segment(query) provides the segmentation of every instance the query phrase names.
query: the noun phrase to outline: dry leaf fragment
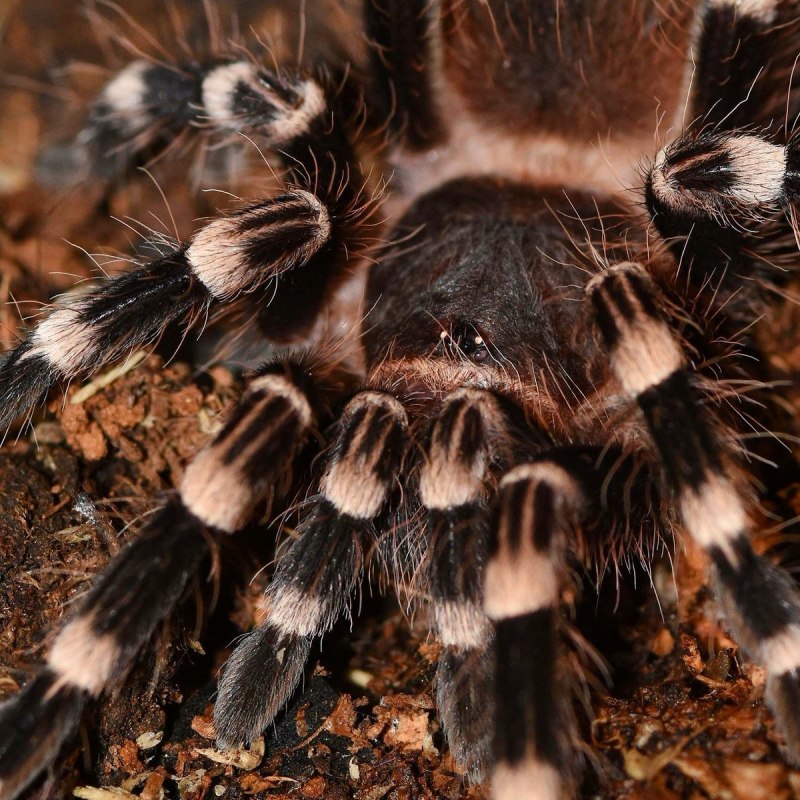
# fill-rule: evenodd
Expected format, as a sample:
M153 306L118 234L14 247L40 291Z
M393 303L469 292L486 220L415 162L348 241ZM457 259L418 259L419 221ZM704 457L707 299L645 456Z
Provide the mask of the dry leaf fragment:
M73 795L84 800L128 800L132 798L137 798L134 794L118 787L100 787L80 786L73 789Z
M263 736L254 741L249 749L243 748L237 748L224 751L211 748L196 748L195 752L215 762L240 768L249 771L256 769L261 764L265 751L265 742Z

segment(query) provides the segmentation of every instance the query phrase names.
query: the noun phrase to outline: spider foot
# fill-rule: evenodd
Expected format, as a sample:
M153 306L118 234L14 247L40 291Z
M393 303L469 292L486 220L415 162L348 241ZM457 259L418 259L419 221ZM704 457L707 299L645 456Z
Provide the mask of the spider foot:
M797 714L798 681L800 677L800 593L787 575L765 557L754 552L751 542L752 527L741 479L719 431L719 423L702 403L702 389L669 323L664 304L653 282L635 264L621 263L601 275L589 288L599 327L611 355L611 366L622 389L638 403L663 466L668 489L675 496L686 533L706 552L716 572L719 600L738 642L767 670L767 697L785 736L790 758L796 762L800 754L800 725Z
M491 763L491 745L493 720L492 691L494 673L494 655L490 640L487 647L469 649L446 647L439 658L436 675L436 703L449 748L456 761L465 769L470 780L478 784L485 776Z
M219 683L218 698L214 709L213 720L218 745L223 748L248 745L261 734L288 701L300 681L313 641L311 637L286 634L272 626L264 626L257 629L239 644L225 667Z

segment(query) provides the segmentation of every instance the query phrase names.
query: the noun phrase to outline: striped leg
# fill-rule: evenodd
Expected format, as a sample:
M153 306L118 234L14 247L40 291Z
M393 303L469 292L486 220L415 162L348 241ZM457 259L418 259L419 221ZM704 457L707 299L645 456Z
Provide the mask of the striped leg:
M365 202L365 182L352 141L361 115L361 93L344 79L333 80L324 74L310 75L269 71L249 61L227 59L208 64L160 65L141 60L129 64L106 86L96 104L87 128L80 136L82 143L90 145L101 164L104 155L136 157L155 140L167 140L186 127L257 136L279 158L286 171L286 183L308 190L318 197L343 226L355 209Z
M227 302L247 292L262 292L288 273L308 268L317 270L317 281L325 281L342 268L346 257L341 238L347 238L322 200L314 194L298 189L247 207L227 217L215 220L199 230L190 242L172 254L119 277L107 280L88 296L56 306L18 347L7 353L0 365L0 429L5 429L17 417L29 410L53 382L85 376L136 348L154 341L172 321L205 319L213 304ZM280 308L280 296L272 302L271 310L292 324L291 311ZM315 313L317 309L300 306L304 314Z
M711 415L703 406L686 359L660 310L659 294L642 268L628 262L616 265L590 284L589 290L602 336L611 354L611 367L624 392L639 403L670 488L677 501L686 531L708 555L715 568L723 608L739 641L767 671L768 699L786 739L788 757L800 761L800 716L796 700L800 697L800 597L787 575L751 549L748 513L736 484L728 475L733 462L723 446Z
M714 287L714 300L724 311L732 331L721 333L729 336L741 328L747 329L753 317L753 304L769 298L769 287L779 287L790 281L797 269L797 246L793 229L794 205L800 196L800 136L794 135L785 147L761 135L737 133L715 132L682 136L659 152L647 177L645 199L655 225L667 241L681 269L681 280L687 282L687 292L701 294L709 283ZM760 348L754 337L747 333L738 340L757 354ZM743 284L752 288L742 293Z
M486 504L487 482L493 469L499 472L509 459L509 420L499 398L486 390L464 389L449 395L433 424L419 479L420 498L427 512L425 553L416 594L427 598L431 608L434 632L444 648L437 670L437 705L451 752L475 781L480 780L488 763L492 714L487 702L491 697L492 666L491 655L491 625L482 608L482 576L488 549L488 508Z
M364 0L365 26L371 48L374 101L388 121L392 131L401 135L406 146L412 150L425 150L437 144L443 137L443 126L435 100L433 75L436 28L441 9L425 0Z
M686 132L658 153L646 180L646 201L658 230L668 240L688 279L701 286L713 275L721 290L720 302L733 298L732 311L743 280L780 284L795 267L796 244L792 227L781 213L800 192L800 140L796 135L788 140L784 120L794 120L800 109L795 59L800 38L800 5L794 0L703 0L692 61L692 87Z
M800 137L796 136L785 146L773 143L766 137L754 134L713 132L695 136L687 135L676 140L659 152L648 175L646 189L648 205L664 235L687 233L693 224L707 220L720 227L731 221L758 218L800 198Z
M171 612L209 551L206 528L232 534L247 524L254 508L277 486L284 484L295 454L313 422L313 410L308 396L308 364L298 363L273 367L253 380L239 407L211 444L199 454L186 471L179 498L157 512L136 540L101 573L79 610L58 634L42 672L17 696L0 707L0 800L11 800L47 767L75 728L85 702L124 678L142 647L148 642L158 624Z
M223 672L213 719L218 740L223 747L248 742L259 736L290 697L301 677L313 639L329 630L342 613L350 613L350 600L362 574L365 550L372 536L372 520L379 515L392 493L402 460L407 422L403 406L387 393L366 390L356 395L343 412L321 481L319 495L311 499L304 511L293 543L281 557L266 594L266 616L261 626L237 647Z
M218 59L207 64L187 63L164 65L140 59L130 63L107 84L95 102L85 129L79 134L76 144L87 152L95 171L112 175L166 147L180 135L188 131L247 135L275 150L294 177L312 174L317 171L309 152L310 144L319 157L329 150L341 165L353 162L347 135L339 120L355 118L357 109L345 107L358 96L357 92L340 92L340 86L321 74L316 76L268 70L248 60Z
M516 467L501 480L496 519L492 535L492 552L485 574L485 608L495 627L495 713L494 764L491 778L493 799L503 800L559 800L569 794L572 771L568 754L569 734L572 728L568 691L557 675L557 624L560 593L565 577L566 536L575 530L588 505L579 481L556 461L545 460Z
M778 134L786 119L794 119L799 99L796 89L787 109L787 98L800 30L800 5L794 0L704 0L696 38L693 66L690 119L716 130L743 128L763 130L769 126Z

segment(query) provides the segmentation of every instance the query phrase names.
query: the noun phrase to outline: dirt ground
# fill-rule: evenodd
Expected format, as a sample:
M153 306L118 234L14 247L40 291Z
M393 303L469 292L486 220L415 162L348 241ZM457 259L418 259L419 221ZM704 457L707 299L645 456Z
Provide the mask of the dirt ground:
M216 674L236 637L251 626L276 530L264 524L220 548L221 569L199 576L194 590L122 687L89 709L77 736L27 796L41 798L73 794L88 800L240 797L393 800L482 798L482 790L466 783L446 753L432 697L437 648L387 600L367 597L352 631L344 624L326 637L304 685L285 713L252 750L235 754L215 752L208 728ZM10 695L22 685L47 648L55 626L101 567L136 533L138 523L179 480L187 462L215 428L240 387L235 369L208 365L208 351L190 343L166 364L178 340L167 337L155 354L139 354L88 384L54 392L29 426L13 428L0 452L0 696ZM0 1L0 344L7 349L39 304L97 270L89 252L108 254L96 263L113 270L141 241L133 220L184 237L227 198L198 188L231 186L230 163L249 165L233 182L235 191L247 197L271 180L252 153L207 154L201 171L196 153L188 152L116 186L69 179L42 155L65 143L80 125L82 104L126 57L109 34L109 24L148 49L148 31L170 43L176 25L167 5L149 0L86 6L88 13L54 0ZM611 681L588 674L583 728L588 762L583 798L775 800L800 796L800 774L784 765L772 721L762 702L764 671L746 664L719 624L703 583L703 563L693 553L677 555L675 581L664 563L652 575L625 576L619 596L611 578L579 610L578 619L603 644ZM800 362L797 311L788 305L763 330L775 343L775 369L787 381L787 402L796 408ZM794 477L787 474L784 489L774 494L762 527L766 545L782 539L782 556L792 561L796 528L779 526L798 507ZM244 40L275 29L296 42L294 19L277 16L279 2L237 2ZM188 38L203 39L206 23L198 3L182 5ZM308 40L325 44L313 12L308 19ZM126 9L147 26L146 33L124 15Z

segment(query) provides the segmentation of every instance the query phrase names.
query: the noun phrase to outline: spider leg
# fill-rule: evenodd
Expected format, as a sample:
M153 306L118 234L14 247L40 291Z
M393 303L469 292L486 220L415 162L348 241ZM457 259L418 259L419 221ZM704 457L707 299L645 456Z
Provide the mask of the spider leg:
M367 546L373 538L372 520L380 514L394 487L403 454L407 422L404 407L388 393L362 390L344 408L319 486L319 494L307 501L295 537L286 551L279 556L275 573L266 592L266 616L261 625L237 647L223 671L213 718L218 741L223 747L248 742L259 736L286 702L300 680L313 639L329 630L342 613L350 613L350 600L361 579Z
M572 567L591 562L592 554L625 526L633 512L647 514L654 498L651 476L639 460L603 446L555 446L544 432L531 426L512 403L488 390L462 389L448 396L433 424L420 473L420 498L427 510L425 552L416 589L432 606L433 628L444 646L437 672L437 704L451 751L477 781L490 771L493 797L499 800L556 800L571 795L578 771L570 743L574 727L570 698L570 670L560 670L559 630L561 594L572 582ZM502 473L494 515L488 512L484 494ZM638 474L637 488L631 487L631 478Z
M583 484L601 485L590 466L598 458L578 447L555 451L549 436L529 423L516 405L489 390L463 389L448 395L433 423L419 476L419 495L426 512L426 540L417 591L431 605L433 629L444 648L437 670L437 704L451 751L475 781L482 779L491 764L495 798L525 798L537 786L537 799L561 797L575 772L568 756L569 732L573 729L565 683L553 677L556 666L556 632L561 590L566 582L564 539L591 501L598 510L601 503ZM500 485L499 511L493 525L486 501L487 490L505 472ZM532 456L548 460L507 471Z
M705 0L696 33L688 122L685 132L661 150L646 175L645 200L655 224L680 263L686 265L685 276L699 288L714 273L724 303L731 299L730 310L735 316L759 290L753 287L741 301L737 300L744 278L753 284L779 285L795 267L796 244L790 207L800 192L800 137L791 134L800 106L800 96L794 76L800 21L797 1L763 0Z
M800 97L794 87L792 74L800 29L797 1L755 0L744 2L733 0L704 0L700 14L700 23L696 35L690 103L690 122L719 131L740 128L766 130L779 135L787 119L791 127L794 115L800 110Z
M372 100L382 117L389 120L390 130L401 137L403 144L412 150L425 150L436 144L442 139L444 131L435 99L435 89L433 80L436 27L440 10L426 0L364 0L363 11L366 31L371 47L371 55Z
M338 217L323 197L300 188L289 190L272 199L254 203L226 217L214 220L197 232L190 241L172 253L121 276L104 281L92 294L54 307L23 342L6 355L0 365L0 428L6 428L14 419L27 411L56 380L68 380L94 373L99 367L157 339L171 321L204 319L213 306L230 302L241 295L256 294L266 307L262 316L273 325L273 333L289 336L311 323L330 284L343 277L355 231L352 218ZM297 305L296 294L305 292L309 302Z
M793 225L794 207L800 195L800 135L794 134L786 145L773 142L774 137L751 133L717 131L683 135L659 152L646 178L645 201L654 222L681 266L680 280L686 283L686 294L710 294L705 288L710 283L719 309L725 308L725 319L731 330L719 333L728 337L748 326L761 310L767 310L774 297L797 271L797 241ZM761 346L748 332L739 341L757 357Z
M99 575L80 608L57 636L42 671L16 696L0 707L0 799L14 799L53 759L61 745L73 732L85 703L125 677L140 650L151 637L156 627L174 608L211 548L206 529L232 534L247 524L255 507L284 485L294 457L314 422L316 405L339 388L338 378L323 376L316 387L309 375L313 365L309 360L275 364L254 378L237 409L207 448L199 453L187 469L178 498L157 511L136 539Z
M106 84L93 106L86 126L77 138L77 145L87 150L96 169L113 174L151 152L165 147L184 131L248 135L272 149L288 170L292 180L306 178L321 169L327 178L333 161L341 165L353 163L352 150L345 121L353 121L361 113L359 92L342 90L346 82L333 80L321 70L313 74L267 69L251 61L226 58L201 65L196 63L158 64L141 59L130 63ZM329 153L330 165L315 163L309 146L318 154Z
M718 232L708 247L721 248L719 237L725 235L726 229L732 229L731 234L744 235L741 224L761 218L797 200L800 195L800 137L794 135L786 146L774 143L767 136L737 132L714 132L680 137L659 152L647 176L646 201L660 231L667 237L689 235L694 228L701 225L703 233L713 234L715 228ZM703 244L697 234L691 243L695 250Z
M469 648L485 646L489 632L481 601L480 575L488 544L488 509L485 502L485 483L491 454L489 438L500 438L507 428L503 413L491 392L465 388L449 395L434 423L419 480L420 498L427 512L428 562L424 579L431 599L435 630L445 647Z
M495 711L492 782L492 797L501 800L534 797L538 800L557 800L570 793L569 735L573 727L564 682L557 676L558 651L557 634L561 590L565 583L568 538L588 509L589 503L579 479L564 465L545 455L542 460L516 467L502 478L492 534L491 556L485 570L484 606L495 627Z
M463 389L448 395L433 423L419 475L419 496L426 511L424 555L414 594L425 597L431 608L432 630L443 647L436 675L437 706L451 753L468 771L473 780L480 781L489 762L492 713L488 705L492 695L491 624L483 609L482 575L488 552L489 510L486 501L486 482L493 467L501 470L512 456L509 416L502 400L487 390Z
M786 741L788 756L796 762L800 757L800 718L797 713L797 700L800 695L800 598L788 575L752 550L747 510L736 482L729 475L734 465L718 433L713 416L702 406L700 392L685 356L662 314L659 293L645 271L633 263L620 263L594 280L588 288L599 329L610 353L612 370L623 391L640 407L664 471L667 486L675 496L686 531L707 554L715 569L721 600L736 637L767 671L767 696Z
M438 660L435 682L436 690L436 705L450 752L457 763L465 769L470 780L477 784L481 782L488 773L488 767L491 763L491 741L494 718L492 713L493 687L495 669L491 626L487 620L485 642L472 646L445 646Z

